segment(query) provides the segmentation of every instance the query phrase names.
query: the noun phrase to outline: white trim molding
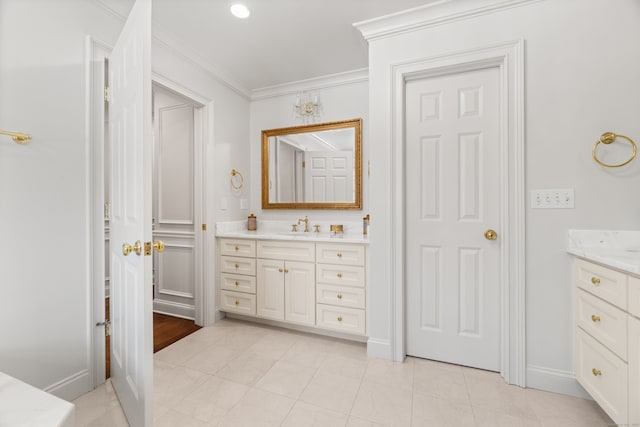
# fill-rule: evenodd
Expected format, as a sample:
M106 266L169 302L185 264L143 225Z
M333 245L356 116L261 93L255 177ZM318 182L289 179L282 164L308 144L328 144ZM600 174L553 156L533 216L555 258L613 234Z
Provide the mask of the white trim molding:
M353 24L362 34L367 41L371 41L453 22L471 18L533 3L543 0L442 0L433 3L388 15L359 22Z
M294 94L304 91L320 90L335 87L361 83L366 83L368 80L368 68L363 68L350 71L339 73L278 85L261 88L252 90L251 101L269 98Z
M406 354L405 270L405 182L404 178L405 128L405 86L407 81L489 68L498 68L500 73L500 109L501 113L500 136L500 171L502 178L500 192L502 225L505 237L502 242L501 289L501 374L508 383L524 387L526 382L525 315L525 221L524 102L524 40L518 40L498 45L450 53L409 62L392 65L391 128L392 157L391 162L391 263L392 285L391 311L393 360L402 361Z
M91 383L92 381L90 373L88 369L85 369L63 379L43 389L44 391L71 402L73 400L92 389Z
M553 369L532 365L528 365L527 370L527 386L533 388L577 397L585 399L592 399L588 394L576 380L574 372Z

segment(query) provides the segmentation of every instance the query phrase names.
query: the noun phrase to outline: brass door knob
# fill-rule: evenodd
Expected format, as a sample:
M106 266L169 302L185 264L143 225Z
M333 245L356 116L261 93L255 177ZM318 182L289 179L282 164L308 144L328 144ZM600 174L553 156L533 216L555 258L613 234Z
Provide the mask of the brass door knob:
M152 247L156 250L155 251L160 253L164 252L165 248L165 245L163 241L161 240L159 240L154 243L153 243Z
M128 256L128 255L133 252L137 254L136 255L140 256L142 252L142 244L140 240L136 241L134 245L130 245L126 243L125 242L122 246L122 251L124 256Z
M591 318L593 322L600 322L601 320L601 318L600 317L596 315L592 315Z
M496 240L497 238L497 234L494 230L490 229L489 229L485 231L484 234L485 239L490 240Z

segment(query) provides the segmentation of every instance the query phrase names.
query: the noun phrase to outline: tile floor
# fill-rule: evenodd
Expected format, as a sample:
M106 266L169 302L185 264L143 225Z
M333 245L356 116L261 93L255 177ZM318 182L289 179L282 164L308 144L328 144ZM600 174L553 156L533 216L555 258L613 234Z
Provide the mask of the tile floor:
M155 427L270 426L346 426L350 427L377 426L532 427L536 426L579 427L601 427L615 425L594 402L505 384L498 374L479 370L414 358L399 363L367 358L364 344L355 343L231 320L224 320L213 326L202 329L155 354L154 359L154 423ZM76 400L77 425L118 427L128 425L109 382Z

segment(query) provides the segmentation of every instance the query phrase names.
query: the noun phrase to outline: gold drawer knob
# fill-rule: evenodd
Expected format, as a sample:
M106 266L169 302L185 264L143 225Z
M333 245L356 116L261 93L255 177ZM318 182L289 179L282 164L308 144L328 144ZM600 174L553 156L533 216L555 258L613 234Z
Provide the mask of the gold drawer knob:
M592 277L591 280L592 284L597 285L598 285L602 282L601 281L600 279L596 277Z
M337 297L338 299L342 299L343 295L342 297L342 294L338 294Z
M336 319L341 322L343 320L341 316L340 316Z
M340 278L342 278L342 273L337 273L337 277Z
M237 246L235 246L235 251L239 251L239 247Z
M601 376L602 374L603 373L599 370L595 368L593 368L592 371L593 375L596 376Z
M601 320L601 318L600 317L596 315L592 315L591 318L592 321L595 322L600 322Z
M235 286L239 286L239 281L236 280L235 282Z
M285 268L284 271L284 273L288 273L289 271L289 270Z
M237 269L239 268L239 264L236 263L235 266L236 270Z
M278 271L282 273L284 270L281 268L279 268Z
M235 305L239 305L239 301L237 299L235 302Z
M343 254L341 253L337 253L337 256L340 258L342 258Z

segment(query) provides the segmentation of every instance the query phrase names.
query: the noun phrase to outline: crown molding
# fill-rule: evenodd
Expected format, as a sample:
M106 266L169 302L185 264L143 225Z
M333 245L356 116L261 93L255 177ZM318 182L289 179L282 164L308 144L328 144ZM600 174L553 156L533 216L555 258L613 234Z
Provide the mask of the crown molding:
M204 71L220 83L229 88L246 99L251 100L251 91L238 81L231 77L231 74L223 70L219 66L204 58L187 46L177 40L160 27L154 21L152 31L152 39L157 45L161 46L170 51L175 55L191 63ZM126 22L126 17L111 7L102 0L94 0L95 4L104 11L122 22Z
M437 2L381 17L359 22L353 24L362 34L367 41L373 41L427 28L445 24L495 12L539 2L544 0L442 0Z
M341 86L368 82L368 68L364 68L313 78L277 85L256 89L252 91L251 101L294 94L304 91L309 91L318 90Z

